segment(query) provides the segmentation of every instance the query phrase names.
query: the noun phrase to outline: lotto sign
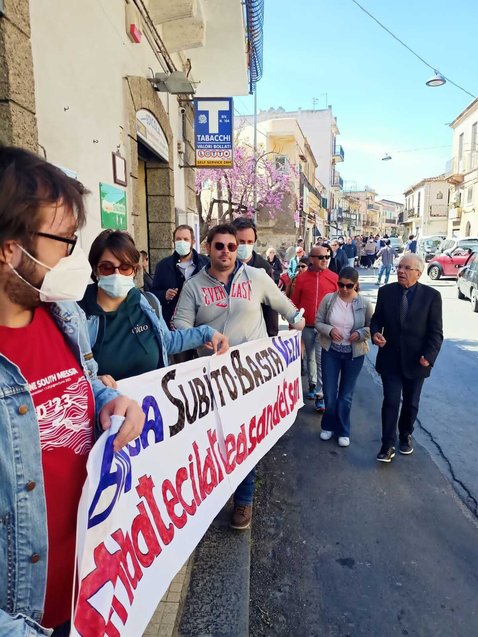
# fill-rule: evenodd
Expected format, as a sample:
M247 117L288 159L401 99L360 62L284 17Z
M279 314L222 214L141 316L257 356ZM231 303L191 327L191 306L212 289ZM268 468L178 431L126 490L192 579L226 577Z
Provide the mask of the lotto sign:
M293 424L302 401L299 332L289 331L277 337L261 339L230 349L226 354L198 359L120 381L120 390L141 404L147 420L141 436L118 452L113 453L113 437L105 432L91 452L88 461L88 476L83 492L78 514L78 576L79 590L71 637L128 637L142 635L169 583L191 553L231 494L263 456Z
M218 167L229 168L233 167L233 98L196 98L194 102L195 118L195 140L196 166L214 168Z

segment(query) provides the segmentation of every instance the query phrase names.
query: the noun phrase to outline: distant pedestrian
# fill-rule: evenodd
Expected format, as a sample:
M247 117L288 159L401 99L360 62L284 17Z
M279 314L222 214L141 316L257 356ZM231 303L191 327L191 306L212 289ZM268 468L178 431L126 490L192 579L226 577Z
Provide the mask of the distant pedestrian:
M304 255L305 257L305 252L302 246L298 245L295 249L295 255L289 262L287 272L291 280L296 276L298 267L299 261Z
M370 322L372 314L372 306L369 300L359 295L359 276L357 270L348 266L341 270L337 284L338 291L325 296L320 305L316 318L315 327L319 335L319 342L322 348L322 371L325 406L325 413L322 419L320 438L325 441L337 435L339 446L346 447L350 445L350 413L355 385L364 362L364 358L369 349L368 341L370 337Z
M382 407L382 445L376 460L389 463L395 455L397 421L398 419L399 453L407 455L413 452L412 435L419 406L420 395L424 380L428 377L439 353L443 341L441 296L439 292L428 286L420 284L418 280L424 269L424 262L420 256L415 254L406 254L401 259L397 267L398 282L379 288L376 307L371 322L372 342L379 347L376 362L376 368L382 379L384 397Z
M414 253L416 253L417 249L417 240L416 240L414 235L413 234L409 236L409 239L405 247L405 252Z
M353 242L351 237L347 237L344 245L342 249L344 252L348 260L348 264L350 267L354 267L356 258L358 254L357 249L355 242Z
M374 263L377 250L377 246L373 236L370 236L367 241L364 248L365 252L365 258L366 256L365 263L366 263L365 268L370 269Z
M145 250L141 250L140 253L141 256L140 263L141 272L143 280L143 291L147 292L151 291L153 282L153 278L149 272L149 259L148 254Z
M393 262L397 255L396 254L393 248L391 248L390 239L385 239L385 247L381 248L377 254L377 259L381 257L381 265L379 271L376 286L381 284L382 275L385 274L385 284L388 284L390 274L393 264Z
M346 254L340 245L339 240L333 238L330 242L331 257L329 261L329 270L330 270L338 275L342 268L348 265L348 258Z
M267 249L266 253L266 257L268 262L272 269L273 273L273 279L278 286L280 276L284 269L282 264L279 258L276 253L275 249L272 246Z

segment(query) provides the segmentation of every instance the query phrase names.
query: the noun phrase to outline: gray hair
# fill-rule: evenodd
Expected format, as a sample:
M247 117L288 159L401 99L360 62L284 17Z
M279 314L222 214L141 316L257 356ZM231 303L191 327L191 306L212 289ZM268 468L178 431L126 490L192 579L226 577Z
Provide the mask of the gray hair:
M411 259L415 262L415 266L419 271L421 276L425 268L425 263L423 259L419 254L413 253L408 253L404 255L403 255L400 261L404 258Z
M266 252L266 256L269 256L272 252L276 253L276 251L274 247L271 246L267 248Z

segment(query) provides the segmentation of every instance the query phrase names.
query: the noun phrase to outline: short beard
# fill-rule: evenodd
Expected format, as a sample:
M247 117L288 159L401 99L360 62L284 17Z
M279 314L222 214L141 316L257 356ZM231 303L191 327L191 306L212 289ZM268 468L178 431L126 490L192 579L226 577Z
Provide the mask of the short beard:
M15 272L9 271L5 284L5 292L11 302L26 309L33 309L41 305L39 292L32 288L15 274ZM22 254L21 260L19 266L15 269L17 273L32 285L39 288L41 284L41 279L39 282L35 281L35 276L37 267L34 261L26 255Z

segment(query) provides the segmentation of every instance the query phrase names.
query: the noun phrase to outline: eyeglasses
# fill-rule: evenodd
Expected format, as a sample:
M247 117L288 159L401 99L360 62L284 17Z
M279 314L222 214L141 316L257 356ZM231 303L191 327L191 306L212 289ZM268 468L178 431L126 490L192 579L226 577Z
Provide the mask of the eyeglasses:
M400 263L397 267L397 270L414 271L421 271L417 268L414 268L410 266L406 265L400 265Z
M40 232L33 232L34 235L50 239L68 244L67 253L68 257L72 253L79 238L75 235L71 238L67 238L52 234L48 233Z
M237 250L237 244L233 243L230 243L226 244L222 242L215 242L213 245L214 248L219 251L223 251L226 247L229 252L236 252Z
M309 258L315 258L321 260L326 260L330 258L330 256L328 255L309 255Z
M345 283L338 281L337 284L340 289L344 289L345 288L348 290L350 290L354 288L356 284L352 283Z
M129 276L133 274L136 270L135 266L126 263L122 263L118 266L116 266L112 263L108 261L105 261L98 264L97 269L99 274L103 276L109 276L113 274L117 271L121 274L125 276Z
M307 265L303 264L304 265L299 265L299 269L307 269L308 267Z

